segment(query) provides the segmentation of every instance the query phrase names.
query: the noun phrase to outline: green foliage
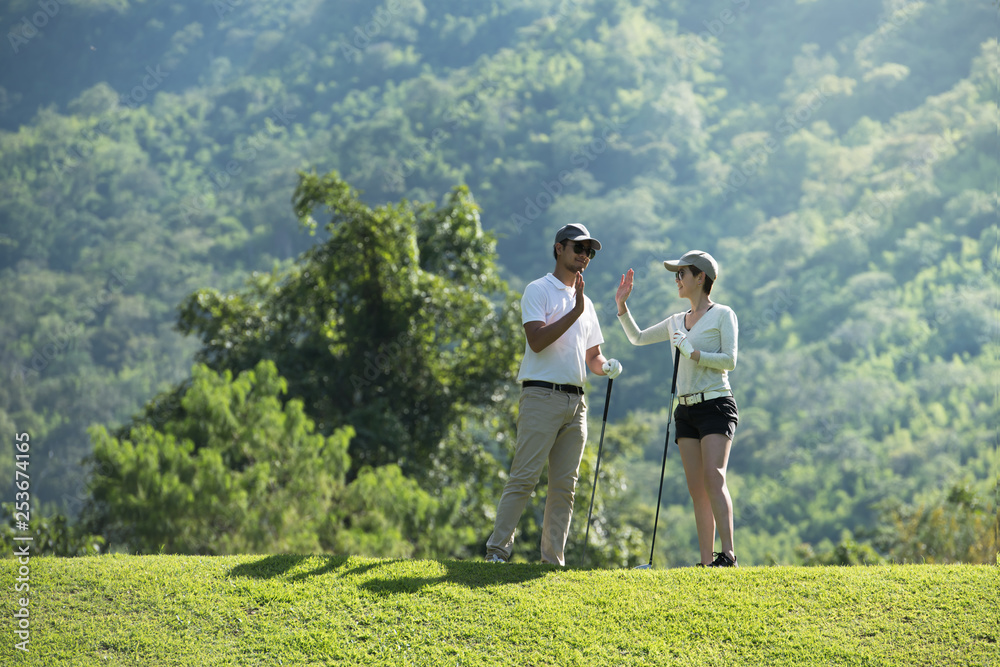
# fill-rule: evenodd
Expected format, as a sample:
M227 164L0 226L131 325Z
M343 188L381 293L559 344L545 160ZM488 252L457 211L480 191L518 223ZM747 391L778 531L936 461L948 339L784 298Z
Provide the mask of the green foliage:
M200 337L203 347L198 356L214 368L243 369L263 358L272 359L323 432L350 423L357 431L351 446L352 476L362 467L398 464L407 476L420 476L455 454L439 448L450 427L469 409L500 405L516 371L517 353L521 344L515 298L498 275L491 236L481 229L478 209L466 188L456 188L440 208L406 202L370 208L333 172L323 177L302 173L294 197L295 214L308 225L314 208L325 206L333 216L326 228L330 238L304 253L287 273L254 277L244 291L226 295L207 289L191 295L181 307L180 330Z
M632 567L648 561L648 543L652 522L646 504L655 501L655 488L643 485L629 475L628 464L641 454L641 446L651 438L650 425L630 414L618 424L610 420L606 427L598 481L595 491L594 482L597 460L597 446L587 447L581 468L569 541L571 552L570 563L591 567ZM583 541L587 533L586 519L592 496L594 500L593 520L590 528L587 561L583 562ZM589 427L591 444L599 441L600 423L592 413ZM540 540L540 521L538 525Z
M120 437L113 436L101 425L90 430L94 441L88 506L84 512L90 529L107 537L109 543L139 553L222 553L282 551L311 552L320 548L317 532L326 522L335 495L342 490L349 460L347 450L352 431L345 427L326 437L315 433L314 423L306 415L300 400L281 401L287 386L272 362L263 361L234 379L231 373L217 374L203 365L194 366L190 385L180 397L180 412L158 430L147 424L136 424Z
M894 503L884 510L886 525L880 533L884 547L896 561L907 563L967 563L994 564L1000 551L997 544L999 515L987 500L979 495L967 484L957 484L934 500L915 504Z
M419 557L460 553L477 538L462 510L468 506L465 487L458 485L431 494L393 465L362 468L350 483L344 482L350 465L348 446L354 430L347 425L327 437L317 434L299 399L284 400L288 383L267 360L234 378L229 371L217 374L202 364L193 367L191 380L149 410L164 417L163 403L171 405L168 417L154 425L149 421L136 423L112 436L103 426L93 428L94 450L86 516L88 528L105 536L113 548L143 553L331 552L396 557ZM90 537L95 544L104 545L103 537Z
M843 535L840 542L835 546L826 543L821 546L819 552L815 551L811 545L807 544L800 545L795 551L805 566L841 566L880 565L885 563L885 560L870 543L857 543L849 532Z
M102 536L87 533L82 526L63 515L40 516L38 512L34 512L30 524L30 532L16 530L14 517L15 503L2 503L2 510L9 521L0 526L0 546L5 557L13 557L19 547L27 546L32 556L45 556L68 557L98 555L104 551L106 542ZM31 542L18 542L13 538L31 536Z
M364 467L351 484L331 516L333 529L329 547L334 553L376 555L399 558L426 557L430 555L461 553L461 546L474 543L477 535L473 527L459 520L457 515L464 501L465 491L463 487L447 488L433 494L422 489L415 481L404 476L397 466L391 464L375 469Z

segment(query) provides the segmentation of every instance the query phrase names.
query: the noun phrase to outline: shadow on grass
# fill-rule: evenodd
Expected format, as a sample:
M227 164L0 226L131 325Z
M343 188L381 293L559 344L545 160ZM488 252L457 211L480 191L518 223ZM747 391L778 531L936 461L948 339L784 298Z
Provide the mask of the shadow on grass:
M478 561L443 561L439 563L446 568L446 573L436 577L397 577L375 578L360 584L359 588L381 596L418 593L425 587L440 584L451 584L474 588L514 584L518 584L540 578L559 570L556 566L535 564L497 564Z
M415 593L426 587L444 583L475 588L522 583L543 577L552 572L560 570L556 566L536 564L494 564L481 561L443 561L439 563L447 570L444 575L433 577L382 576L370 579L359 584L359 588L378 595L387 595ZM258 579L268 579L285 576L288 572L303 562L317 557L302 555L269 555L256 562L240 564L229 571L228 576ZM329 574L344 566L350 558L346 556L331 556L325 558L321 565L307 572L301 572L288 577L288 581L302 581L311 577ZM373 570L387 568L391 571L394 565L409 562L404 560L381 560L360 564L337 574L343 578L364 576Z
M256 579L268 579L285 575L290 570L306 560L314 558L314 556L298 555L286 555L271 555L253 563L245 563L232 568L228 574L231 577L244 577ZM290 578L293 580L301 580L308 577L327 573L341 566L349 559L345 556L337 556L335 557L328 557L323 565L309 572L297 574Z

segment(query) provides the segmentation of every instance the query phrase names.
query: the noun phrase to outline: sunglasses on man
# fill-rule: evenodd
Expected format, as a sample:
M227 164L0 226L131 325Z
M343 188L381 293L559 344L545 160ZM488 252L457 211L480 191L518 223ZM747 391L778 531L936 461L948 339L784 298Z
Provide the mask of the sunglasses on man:
M587 255L589 259L593 259L595 256L597 251L595 249L586 247L581 242L575 242L572 247L574 254L583 254ZM569 243L564 241L564 246Z

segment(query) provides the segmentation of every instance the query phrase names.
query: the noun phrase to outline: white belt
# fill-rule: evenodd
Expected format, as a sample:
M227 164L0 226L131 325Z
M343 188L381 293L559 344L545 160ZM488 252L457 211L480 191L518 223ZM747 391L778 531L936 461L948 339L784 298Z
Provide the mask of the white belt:
M678 399L680 404L686 406L694 405L705 401L723 397L728 397L733 394L729 391L711 391L707 392L698 392L680 396Z

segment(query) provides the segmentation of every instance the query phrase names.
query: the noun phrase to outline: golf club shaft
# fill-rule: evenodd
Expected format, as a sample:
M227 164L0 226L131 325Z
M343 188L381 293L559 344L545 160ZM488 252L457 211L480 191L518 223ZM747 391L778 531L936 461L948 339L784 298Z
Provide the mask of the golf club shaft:
M603 417L601 434L599 442L599 447L595 469L592 493L588 515L584 546L583 563L586 563L587 548L589 541L589 530L599 474L600 464L603 446L603 441L609 408L613 379L609 378L608 381Z
M676 394L676 382L679 363L680 350L677 348L674 355L673 372L670 402L668 406L668 419L663 456L661 467L661 474L653 531L651 548L648 567L652 566L657 530L665 472L673 410L673 405Z

